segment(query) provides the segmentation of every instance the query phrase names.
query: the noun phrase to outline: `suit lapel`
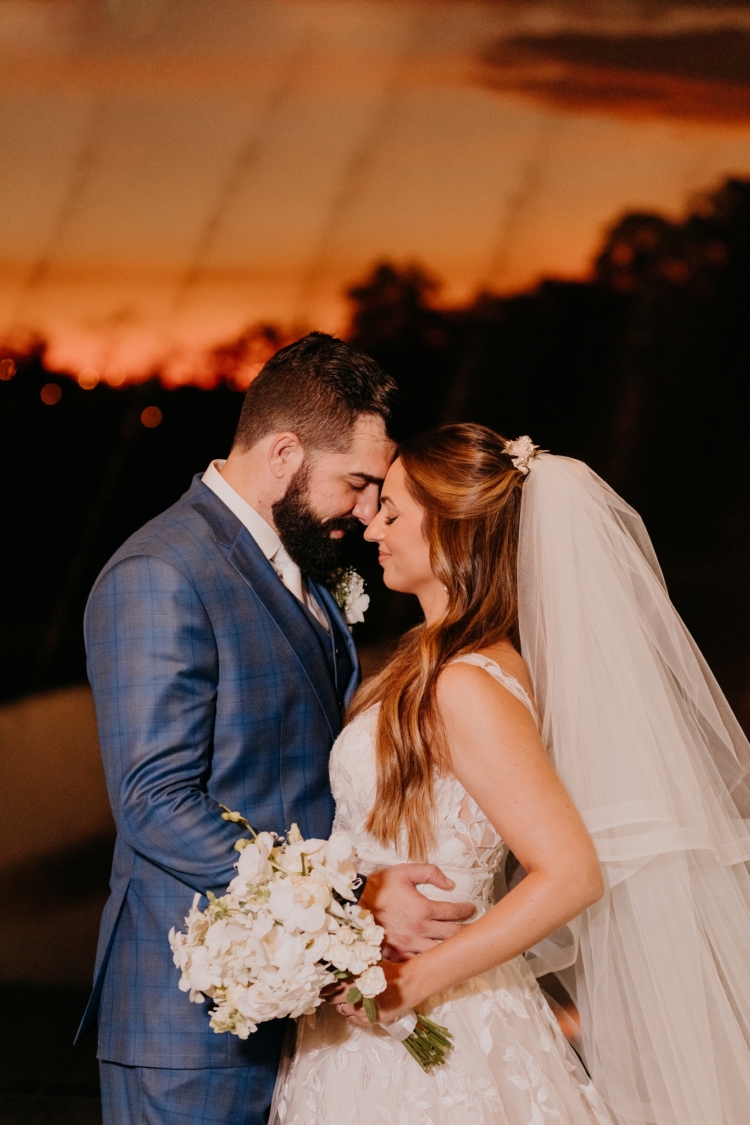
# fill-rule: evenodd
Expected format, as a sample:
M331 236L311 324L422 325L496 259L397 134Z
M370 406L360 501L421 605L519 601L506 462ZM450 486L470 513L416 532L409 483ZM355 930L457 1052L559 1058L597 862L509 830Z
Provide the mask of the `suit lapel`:
M351 632L337 603L327 588L321 584L308 581L319 601L322 602L331 622L335 622L347 648L352 664L353 671L344 694L344 708L348 707L361 679L361 673L358 653ZM331 643L335 645L333 638Z
M240 575L260 602L295 655L319 702L335 739L341 727L341 716L332 675L314 628L304 608L279 579L275 571L245 527L208 488L201 486L201 491L193 502L209 524L217 540L227 551L228 561Z

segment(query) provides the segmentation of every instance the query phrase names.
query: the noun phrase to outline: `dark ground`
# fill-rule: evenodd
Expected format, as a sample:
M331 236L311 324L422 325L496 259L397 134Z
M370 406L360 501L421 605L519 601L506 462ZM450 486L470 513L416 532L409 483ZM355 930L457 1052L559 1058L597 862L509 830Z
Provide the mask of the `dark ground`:
M87 999L87 988L20 985L0 986L0 1009L4 1014L0 1024L0 1122L7 1125L101 1125L97 1061L95 1057L95 1038L92 1033L83 1044L73 1048L73 1038Z
M1 1125L98 1125L101 1121L95 1033L90 1033L77 1047L72 1044L88 998L100 915L107 896L113 841L104 836L53 857L21 864L0 874L0 898L7 908L0 934L0 963L6 979L0 985L0 1120Z

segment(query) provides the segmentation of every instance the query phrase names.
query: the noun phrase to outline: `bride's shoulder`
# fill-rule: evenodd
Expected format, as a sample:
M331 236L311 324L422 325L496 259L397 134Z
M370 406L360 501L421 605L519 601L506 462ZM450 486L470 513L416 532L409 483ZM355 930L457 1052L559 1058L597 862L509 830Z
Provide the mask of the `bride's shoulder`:
M438 681L438 700L452 709L458 706L461 710L471 707L483 697L507 697L508 678L521 687L529 699L533 699L531 679L523 658L509 641L502 641L492 645L484 647L451 662L442 669ZM511 694L517 696L512 687Z
M488 658L498 665L502 671L517 680L528 694L532 695L532 681L526 663L520 653L510 641L505 640L479 650L477 655Z

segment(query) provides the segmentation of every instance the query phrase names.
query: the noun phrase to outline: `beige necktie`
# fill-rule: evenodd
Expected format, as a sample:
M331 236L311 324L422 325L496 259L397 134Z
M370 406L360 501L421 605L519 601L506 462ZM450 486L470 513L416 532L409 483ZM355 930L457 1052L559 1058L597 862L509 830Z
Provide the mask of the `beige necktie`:
M309 593L300 570L296 563L291 559L282 544L273 556L272 562L283 583L289 590L302 604L306 606L316 619L328 633L329 629L328 622L315 599Z
M284 547L280 545L273 557L272 562L283 583L294 595L300 602L305 602L303 591L302 576L299 568L290 557Z

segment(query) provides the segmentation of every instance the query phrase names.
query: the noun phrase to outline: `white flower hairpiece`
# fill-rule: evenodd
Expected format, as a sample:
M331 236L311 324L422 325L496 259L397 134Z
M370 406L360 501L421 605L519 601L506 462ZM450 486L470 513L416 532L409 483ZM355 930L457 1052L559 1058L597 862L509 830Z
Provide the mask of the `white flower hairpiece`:
M524 475L528 474L530 470L529 462L540 452L546 452L533 443L527 434L512 441L507 441L504 446L504 451L511 459L516 469Z

